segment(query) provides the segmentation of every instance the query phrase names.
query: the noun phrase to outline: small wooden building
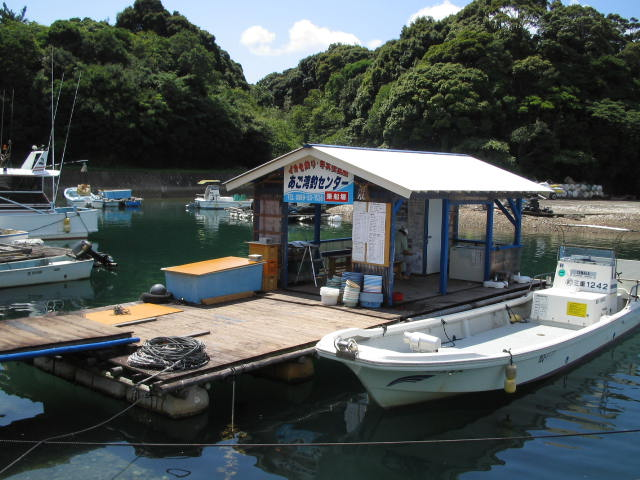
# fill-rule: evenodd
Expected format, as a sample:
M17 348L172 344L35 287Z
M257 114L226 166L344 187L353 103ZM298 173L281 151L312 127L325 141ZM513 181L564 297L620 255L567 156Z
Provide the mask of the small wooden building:
M260 253L265 249L277 252L264 272L271 272L271 278L264 279L272 286L287 287L292 281L289 268L291 252L288 230L289 205L293 203L314 204L314 240L294 247L307 249L312 262L319 258L327 259L347 254L351 271L383 276L383 289L387 306L392 304L396 273L394 269L396 231L402 225L408 227L410 240L419 268L413 272L422 275L439 275L439 294L446 295L449 279L457 278L481 282L497 275L507 275L519 272L523 199L549 190L539 184L470 156L461 154L408 151L323 145L304 146L246 172L226 182L228 192L252 183L254 190L254 240L252 253ZM351 238L333 240L321 239L321 214L324 206L343 205L353 205L353 226ZM486 224L482 237L477 239L459 238L458 207L469 204L482 205L486 211ZM512 241L498 245L493 236L494 212L505 215L513 226Z

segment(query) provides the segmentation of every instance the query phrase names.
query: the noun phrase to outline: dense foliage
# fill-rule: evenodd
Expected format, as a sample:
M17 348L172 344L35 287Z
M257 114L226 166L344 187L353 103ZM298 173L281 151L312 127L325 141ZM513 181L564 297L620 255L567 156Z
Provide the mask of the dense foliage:
M168 168L204 168L247 167L270 159L277 144L283 152L297 146L297 139L283 139L280 113L260 106L251 94L240 65L230 59L228 53L219 48L212 35L196 27L180 14L166 11L159 0L139 0L119 14L115 26L85 18L57 21L47 28L26 20L24 10L17 15L4 5L0 15L0 87L5 95L3 142L12 137L15 163L21 162L23 153L34 143L46 144L51 130L51 104L56 105L55 124L58 152L63 148L67 127L70 123L67 158L89 158L92 165ZM76 88L78 92L75 108L72 112ZM9 114L13 98L13 114Z
M400 37L369 53L358 47L333 46L326 52L305 59L295 68L265 77L257 84L271 91L274 105L289 112L299 135L310 142L468 153L536 179L562 181L568 176L578 181L605 184L608 192L637 194L640 168L640 23L614 15L604 16L592 8L542 0L475 0L456 15L440 21L422 17L402 30Z
M103 165L203 168L256 165L308 142L468 153L533 178L562 181L567 175L581 182L602 183L610 193L637 193L640 171L640 23L614 15L604 16L590 7L545 0L475 0L457 14L440 21L424 17L403 28L398 38L373 51L360 46L332 45L326 51L303 59L294 69L268 75L256 85L247 85L241 67L216 45L214 36L196 27L178 12L168 13L159 0L139 0L119 14L115 25L84 18L59 21L46 28L29 21L23 11L0 10L0 88L15 99L10 121L5 100L3 141L10 127L15 149L48 140L51 98L57 99L56 131L65 130L78 78L78 96L69 138L70 154Z

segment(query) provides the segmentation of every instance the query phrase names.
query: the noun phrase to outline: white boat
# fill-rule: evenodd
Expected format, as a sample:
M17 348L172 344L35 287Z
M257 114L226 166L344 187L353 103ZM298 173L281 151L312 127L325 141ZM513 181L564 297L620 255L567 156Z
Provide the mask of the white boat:
M23 230L18 230L7 228L0 228L0 244L9 244L17 242L21 242L28 239L28 232Z
M57 181L61 170L47 169L48 149L33 149L20 168L3 168L0 172L0 228L9 228L28 231L30 237L46 239L61 239L86 238L88 234L98 230L98 210L81 207L56 207L55 200L57 189Z
M32 252L32 248L23 248L6 245L0 245L0 288L5 288L84 279L89 278L94 264L94 259L88 256L86 258L74 255L70 252L58 254L40 256ZM60 249L55 249L60 253Z
M253 199L246 199L244 195L240 194L237 194L233 196L220 196L220 189L219 180L202 180L197 183L200 185L207 185L203 194L196 196L194 202L188 205L200 209L212 209L216 210L228 208L251 208L253 203Z
M386 408L422 402L459 394L503 389L509 393L515 391L517 385L541 379L571 366L630 332L640 324L640 305L637 292L640 275L640 261L616 260L613 250L563 246L560 251L552 287L533 291L523 297L453 314L415 320L382 328L366 329L351 328L335 332L322 338L316 347L319 356L342 362L354 372L376 402Z
M64 196L66 200L68 206L85 207L90 207L93 195L91 191L90 185L86 184L80 184L76 187L69 187L64 190Z

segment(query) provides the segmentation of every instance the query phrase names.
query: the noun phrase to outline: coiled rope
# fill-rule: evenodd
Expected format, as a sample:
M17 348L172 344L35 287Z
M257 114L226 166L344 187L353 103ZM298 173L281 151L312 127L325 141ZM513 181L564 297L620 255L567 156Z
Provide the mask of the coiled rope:
M172 371L194 369L204 366L209 362L209 356L205 350L205 346L202 342L190 337L182 337L173 336L169 337L157 337L146 341L143 346L128 357L128 365L136 367L150 369L162 369L168 371Z

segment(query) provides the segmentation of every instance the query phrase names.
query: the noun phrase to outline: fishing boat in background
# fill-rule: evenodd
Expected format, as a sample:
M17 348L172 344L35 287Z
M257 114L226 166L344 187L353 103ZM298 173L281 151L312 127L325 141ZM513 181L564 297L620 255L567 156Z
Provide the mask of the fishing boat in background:
M62 239L85 238L91 233L98 230L98 210L81 207L57 207L55 201L58 185L60 169L48 168L49 152L48 148L34 148L19 168L4 167L0 172L0 228L8 228L27 231L30 237L46 239Z
M63 193L67 203L67 205L71 206L82 207L90 207L92 198L91 187L87 184L80 184L76 187L69 187L65 189Z
M201 209L206 209L221 210L227 208L239 208L243 209L252 207L253 203L253 199L247 199L244 194L235 194L232 196L221 196L220 191L220 180L200 180L197 185L206 185L204 193L197 195L192 203L186 206Z
M504 389L508 393L514 392L517 385L541 379L573 365L622 337L640 325L640 303L638 299L638 285L640 281L640 262L631 260L617 260L613 249L561 246L552 286L532 291L522 297L457 313L415 320L382 328L367 329L349 328L324 336L315 348L320 356L343 363L355 373L375 401L384 408L411 404L459 394Z

